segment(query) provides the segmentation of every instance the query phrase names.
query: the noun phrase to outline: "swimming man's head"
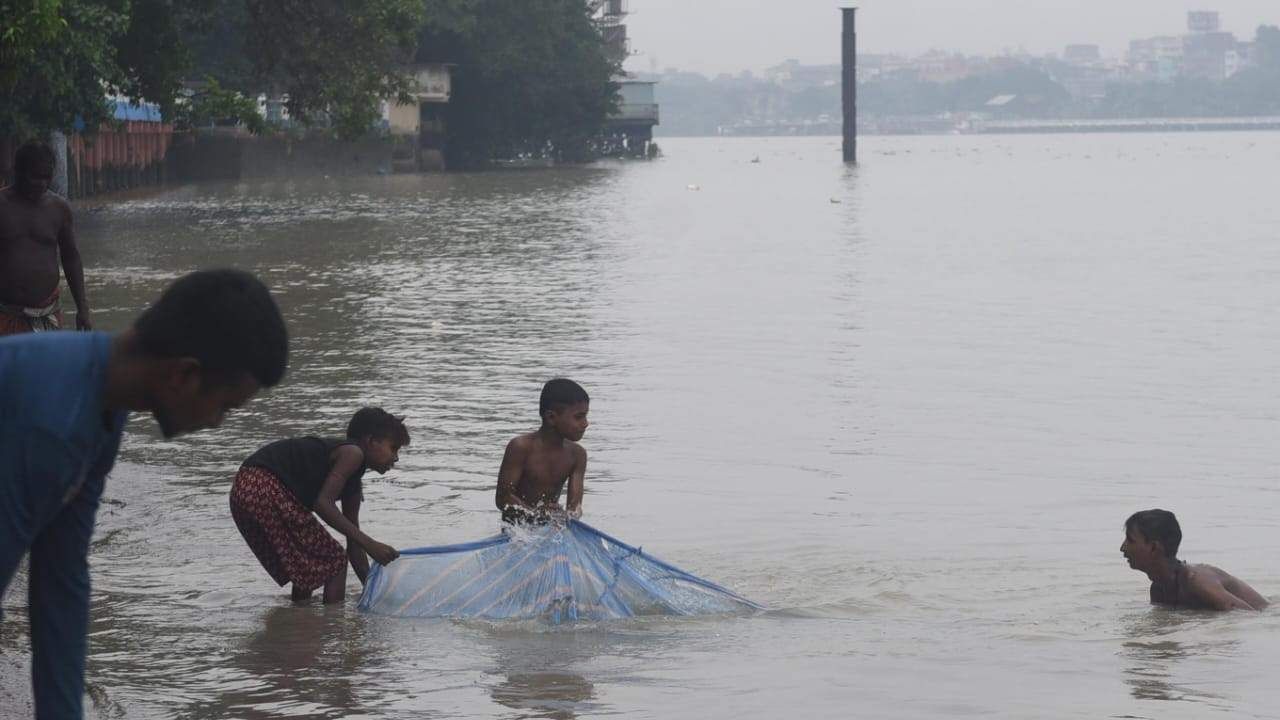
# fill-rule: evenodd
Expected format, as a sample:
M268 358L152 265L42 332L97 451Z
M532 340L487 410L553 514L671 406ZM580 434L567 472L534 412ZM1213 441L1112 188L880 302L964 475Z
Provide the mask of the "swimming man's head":
M1159 558L1175 560L1182 536L1179 524L1173 513L1162 509L1153 509L1136 512L1125 521L1125 540L1122 544L1121 551L1135 569L1144 570Z

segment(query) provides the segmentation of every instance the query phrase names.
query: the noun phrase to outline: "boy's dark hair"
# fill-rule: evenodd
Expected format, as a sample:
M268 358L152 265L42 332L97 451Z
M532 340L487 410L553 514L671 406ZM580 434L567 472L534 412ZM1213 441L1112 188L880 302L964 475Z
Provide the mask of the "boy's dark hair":
M545 417L546 412L579 403L589 402L589 397L585 390L574 381L564 378L557 378L549 381L545 384L541 392L539 406L539 415Z
M372 407L364 407L357 411L349 422L347 430L347 438L356 440L366 437L372 437L376 439L389 439L399 446L406 446L410 444L410 436L403 422L403 418L398 418L380 408Z
M31 169L43 167L54 167L56 163L55 153L51 146L45 142L37 140L30 140L21 145L15 153L13 164L13 169L16 176L20 176Z
M1182 538L1182 534L1178 521L1172 512L1160 509L1152 509L1137 512L1130 516L1125 523L1126 535L1136 527L1147 540L1160 542L1167 557L1171 559L1175 558Z
M275 301L263 283L247 272L231 269L196 271L180 278L169 285L157 301L139 316L134 325L144 352L161 357L192 357L200 362L205 373L225 381L245 372L251 374L263 388L277 385L284 375L288 359L288 340L285 325Z

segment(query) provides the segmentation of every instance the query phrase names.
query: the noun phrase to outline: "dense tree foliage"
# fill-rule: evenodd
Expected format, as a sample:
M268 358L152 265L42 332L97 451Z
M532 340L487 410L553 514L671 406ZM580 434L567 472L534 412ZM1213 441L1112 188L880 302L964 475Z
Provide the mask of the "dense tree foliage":
M107 93L158 102L167 117L200 122L232 114L257 127L252 98L261 92L287 96L290 117L306 125L332 127L344 138L366 133L375 122L383 99L407 99L412 77L404 71L411 62L448 62L455 66L454 97L449 107L452 161L480 165L491 159L527 155L573 159L584 156L617 99L611 79L619 67L605 56L589 0L155 0L0 0L5 26L0 32L0 136L24 136L77 127L95 128L107 118ZM193 94L183 91L184 80L198 80L203 89Z
M581 0L456 0L436 5L422 36L418 60L453 62L453 94L449 109L449 163L456 167L483 165L491 160L529 156L571 161L586 158L609 113L617 106L617 86L611 80L620 68L607 57L589 5Z
M290 94L291 113L304 121L326 121L348 136L366 132L377 115L381 100L408 91L410 82L398 70L412 57L425 11L423 0L36 0L32 2L0 0L6 25L0 50L0 134L17 137L83 125L94 128L107 117L105 94L115 93L156 102L171 116L178 102L183 79L211 79L232 90L274 89ZM225 95L211 94L224 107Z
M0 18L5 23L0 28L0 89L10 89L17 80L20 68L34 61L40 48L55 39L65 24L58 11L61 0L0 0Z
M95 124L108 116L103 89L123 86L128 80L116 60L117 44L129 29L128 1L103 2L80 0L62 0L58 2L40 2L26 15L15 7L25 3L6 3L6 17L20 17L15 27L24 27L12 45L7 42L0 63L0 75L5 81L0 87L0 135L26 136L54 129L71 129L78 119Z
M288 106L291 116L305 124L328 118L343 137L355 137L367 132L379 115L382 98L408 98L412 79L397 70L404 67L413 57L424 13L423 0L246 0L248 21L245 46L249 57L254 60L259 79L289 94Z

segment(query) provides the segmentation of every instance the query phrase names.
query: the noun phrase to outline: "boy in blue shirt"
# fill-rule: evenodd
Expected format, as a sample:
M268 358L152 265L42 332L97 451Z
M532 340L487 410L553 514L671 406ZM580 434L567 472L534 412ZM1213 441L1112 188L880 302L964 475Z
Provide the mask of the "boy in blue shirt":
M151 412L167 437L219 425L228 411L242 405L259 390L279 383L287 363L287 333L278 309L268 290L254 276L233 269L196 272L174 282L131 328L115 336L98 332L33 334L0 338L0 594L7 587L23 555L30 552L29 593L33 688L37 718L80 718L82 707L89 594L87 553L105 477L113 466L125 421L130 411Z

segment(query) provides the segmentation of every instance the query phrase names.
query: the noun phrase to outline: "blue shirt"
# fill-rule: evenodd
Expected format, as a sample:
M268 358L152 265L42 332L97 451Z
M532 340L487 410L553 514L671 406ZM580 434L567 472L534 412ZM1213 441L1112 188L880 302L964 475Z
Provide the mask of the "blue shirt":
M127 411L108 413L102 403L112 337L105 333L43 332L0 338L0 486L18 481L41 486L27 488L28 499L37 500L33 495L56 497L57 503L40 502L30 508L37 516L21 518L28 524L38 528L85 487L97 485L113 467Z
M89 600L88 549L105 477L114 464L127 411L108 412L102 403L112 343L109 334L64 332L36 333L0 338L0 594L9 583L23 555L30 555L29 585L33 691L37 717L81 718Z

